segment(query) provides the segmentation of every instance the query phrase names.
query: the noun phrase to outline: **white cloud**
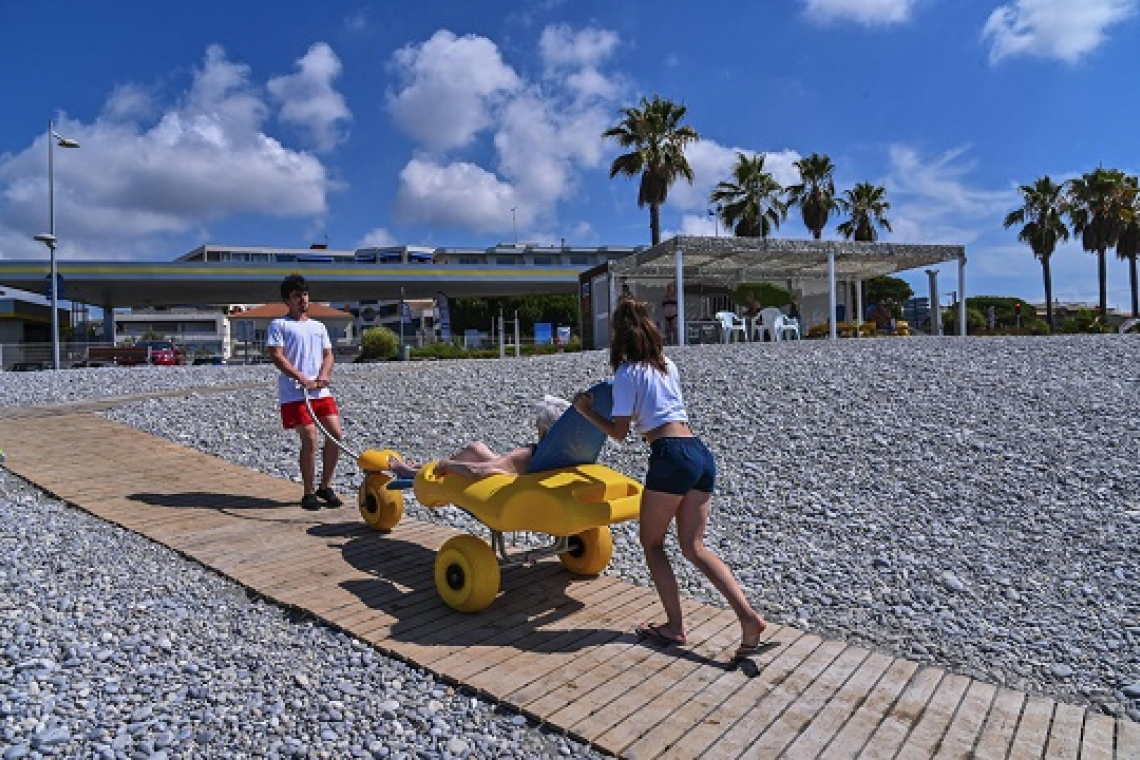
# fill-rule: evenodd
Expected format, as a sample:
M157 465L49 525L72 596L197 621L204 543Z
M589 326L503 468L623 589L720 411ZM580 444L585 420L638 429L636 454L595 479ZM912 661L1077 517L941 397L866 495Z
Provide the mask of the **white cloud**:
M401 82L401 89L389 99L389 109L397 124L410 136L432 150L445 151L467 145L479 133L492 125L494 111L506 97L520 88L521 83L517 73L503 62L497 46L490 40L474 35L459 37L447 30L439 30L427 41L419 45L409 45L394 53L394 65Z
M539 51L548 76L562 70L592 69L597 62L604 61L617 49L620 39L616 32L591 27L576 32L565 24L546 27L540 35Z
M144 88L134 84L118 85L104 104L102 109L100 118L110 121L137 121L152 118L156 112L156 107L151 93Z
M1094 50L1105 40L1107 28L1136 14L1138 0L1016 0L1016 2L998 7L990 14L981 35L991 43L990 60L995 63L1005 58L1027 55L1058 59L1072 63Z
M966 152L965 148L956 149L929 160L910 147L893 144L889 151L891 172L885 183L892 208L888 216L894 231L888 236L892 241L928 244L969 244L985 232L1000 226L1000 217L1017 204L1016 191L985 191L971 187L966 180L973 166L962 159Z
M72 258L129 258L153 254L157 240L176 234L207 238L206 225L218 219L251 214L311 219L323 217L332 185L321 162L308 153L291 150L263 130L269 113L262 91L250 81L248 67L228 60L222 48L210 47L186 94L153 121L143 121L145 113L158 111L152 99L136 86L121 86L110 95L98 120L86 124L63 117L57 123L58 132L80 141L81 149L57 152L55 164L55 201L61 253ZM0 250L8 258L30 258L29 237L45 230L47 190L42 163L48 147L42 134L22 153L0 155Z
M578 188L582 169L600 165L605 147L601 134L607 128L624 85L600 69L618 45L615 33L592 28L576 31L562 26L545 28L538 43L543 60L543 80L527 82L504 63L493 41L473 36L460 38L441 30L422 45L406 47L396 54L396 68L401 72L403 88L389 98L392 115L419 144L421 152L403 169L398 205L401 220L427 221L477 231L506 233L516 226L525 239L555 239L555 208ZM478 73L475 84L454 93L455 84ZM442 188L441 182L468 182L468 187Z
M867 26L886 25L907 22L918 0L803 0L806 14L810 19L818 23L830 23L842 21L850 21Z
M511 224L511 208L517 205L514 188L475 164L460 162L443 165L428 159L417 158L409 162L401 172L396 208L399 221L407 223L418 223L483 232L509 229Z
M737 154L755 155L755 150L736 147L727 147L709 139L703 139L688 146L685 154L694 173L694 181L691 186L682 178L670 188L668 203L683 211L708 211L710 194L719 182L731 180L733 168L737 161ZM794 164L801 156L791 149L766 153L765 168L784 187L799 180Z
M340 75L342 67L339 58L326 43L316 43L297 63L298 73L270 79L266 88L280 106L279 118L284 122L298 127L310 137L318 151L329 151L346 138L345 127L352 117L343 95L333 87L333 81Z
M359 242L356 247L361 248L379 247L380 248L397 245L399 241L385 228L375 228L367 233Z

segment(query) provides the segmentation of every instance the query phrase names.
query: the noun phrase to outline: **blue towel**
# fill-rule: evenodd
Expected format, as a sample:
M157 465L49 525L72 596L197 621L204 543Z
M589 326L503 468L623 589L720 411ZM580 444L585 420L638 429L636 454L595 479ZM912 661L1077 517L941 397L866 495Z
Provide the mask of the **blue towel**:
M597 462L607 436L575 409L571 407L565 411L539 443L528 468L527 473L541 472ZM612 382L602 382L587 390L593 396L593 409L609 420L612 416Z

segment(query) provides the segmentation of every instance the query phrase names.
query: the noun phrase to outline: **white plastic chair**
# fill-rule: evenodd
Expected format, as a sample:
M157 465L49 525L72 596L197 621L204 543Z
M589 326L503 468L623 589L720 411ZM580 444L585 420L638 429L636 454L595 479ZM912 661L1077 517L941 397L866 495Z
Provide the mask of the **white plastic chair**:
M782 314L775 320L774 333L779 341L784 341L792 339L801 340L800 327L797 319L788 317Z
M780 333L777 327L777 320L783 316L779 309L774 307L771 307L761 310L758 320L754 323L754 333L760 333L757 338L754 334L754 339L763 340L766 332L770 341L774 342L781 339Z
M716 312L715 318L721 323L722 342L726 343L730 342L734 333L739 332L742 340L746 341L748 340L745 320L732 312L726 311Z

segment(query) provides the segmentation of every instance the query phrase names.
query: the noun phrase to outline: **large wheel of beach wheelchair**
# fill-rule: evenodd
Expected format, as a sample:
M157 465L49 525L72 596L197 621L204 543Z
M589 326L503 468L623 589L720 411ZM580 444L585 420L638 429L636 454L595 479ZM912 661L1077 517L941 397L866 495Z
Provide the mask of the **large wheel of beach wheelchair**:
M569 537L569 550L558 555L561 562L570 572L581 575L594 575L603 571L608 565L613 553L613 539L609 526L599 526Z
M434 576L438 593L447 605L460 612L477 612L489 606L497 595L500 585L500 568L494 552L486 542L473 535L461 535L449 539L437 553Z
M389 474L378 472L370 472L358 493L358 505L362 516L366 523L376 530L384 532L392 531L402 518L404 510L403 493L398 490L389 490L386 486L392 479Z

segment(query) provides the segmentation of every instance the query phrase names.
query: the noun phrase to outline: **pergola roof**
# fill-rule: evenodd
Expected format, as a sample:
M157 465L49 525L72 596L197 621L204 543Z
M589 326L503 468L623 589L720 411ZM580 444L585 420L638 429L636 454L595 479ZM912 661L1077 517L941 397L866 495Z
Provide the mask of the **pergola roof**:
M674 279L676 275L676 252L681 249L684 281L733 287L742 282L816 281L828 279L828 254L834 251L836 279L844 281L861 280L965 258L965 247L955 245L926 245L757 238L680 236L610 263L613 276L634 279Z

